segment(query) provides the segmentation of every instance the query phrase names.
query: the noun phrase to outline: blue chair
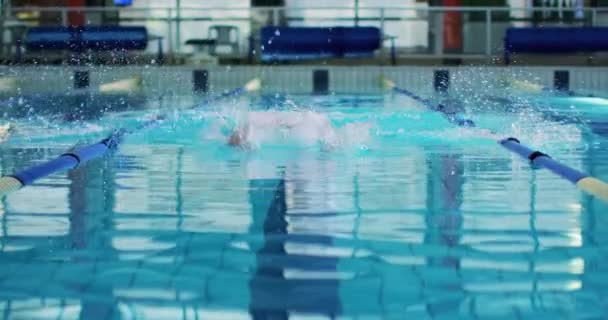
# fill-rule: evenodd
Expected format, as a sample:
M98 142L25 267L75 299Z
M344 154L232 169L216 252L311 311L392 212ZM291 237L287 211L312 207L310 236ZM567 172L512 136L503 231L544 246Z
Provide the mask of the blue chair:
M72 27L54 26L52 27L36 27L28 30L23 40L17 43L17 55L16 60L21 62L21 46L23 45L27 50L32 52L53 51L69 51L73 53L81 53L89 50L96 51L118 51L145 50L150 40L159 40L159 45L158 58L160 63L163 59L162 44L162 38L158 37L149 37L146 27L134 26L94 26Z
M70 50L75 42L74 35L71 29L67 27L38 27L27 30L23 43L28 51L57 50Z
M532 27L528 28L508 28L504 41L504 53L505 63L509 65L512 53L535 53L552 54L585 52L584 53L603 51L608 51L608 27L551 27L535 28Z
M146 27L142 27L95 26L88 26L79 29L79 42L83 49L101 51L124 50L142 50L146 49L149 39Z
M331 58L358 57L370 57L374 55L375 51L381 48L384 40L391 40L391 61L395 64L394 37L383 37L379 28L373 27L281 27L269 26L261 29L260 34L261 58L262 62ZM254 51L252 47L250 53Z

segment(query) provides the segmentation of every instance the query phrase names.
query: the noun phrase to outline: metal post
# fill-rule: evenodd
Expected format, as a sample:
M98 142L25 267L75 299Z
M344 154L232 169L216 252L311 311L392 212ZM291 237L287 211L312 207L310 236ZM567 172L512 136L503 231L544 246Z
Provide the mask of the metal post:
M443 28L445 11L442 7L442 9L436 11L437 13L435 17L435 22L434 31L435 39L434 47L435 55L439 56L442 55L444 50L443 45L443 37L444 39Z
M278 18L279 12L278 8L274 7L272 10L273 22L273 26L278 26L279 24L279 20Z
M359 0L355 0L355 26L358 26L359 24Z
M393 36L391 39L391 53L390 51L391 59L391 63L392 65L396 65L396 52L395 43L395 39Z
M64 6L61 10L61 18L62 26L67 26L68 24L68 13Z
M163 39L162 37L158 39L158 43L157 64L159 65L163 65L164 63L164 56L162 43Z
M5 22L8 15L7 16L4 6L5 8L5 2L1 0L0 5L0 55L3 55L5 51L5 43L4 39L5 29ZM8 6L8 3L6 3L6 6Z
M491 62L492 56L492 34L491 36L492 30L491 26L492 22L492 16L491 14L492 12L490 8L486 8L486 12L485 10L486 16L486 56L487 62Z
M381 35L384 36L385 22L385 8L380 8L380 25Z
M180 9L181 4L181 0L176 0L176 36L175 34L176 42L176 51L180 53L181 45L181 7Z
M597 12L596 8L592 8L591 15L591 26L595 26L596 25L597 17Z
M168 29L168 34L167 38L168 44L168 53L170 57L173 57L174 44L173 41L173 26L172 15L173 10L169 7L167 10L168 17L167 15Z

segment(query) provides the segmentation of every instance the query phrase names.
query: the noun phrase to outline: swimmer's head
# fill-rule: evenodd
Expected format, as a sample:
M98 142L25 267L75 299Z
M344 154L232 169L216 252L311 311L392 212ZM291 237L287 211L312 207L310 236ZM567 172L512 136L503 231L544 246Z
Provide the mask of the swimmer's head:
M242 142L242 140L240 132L236 131L229 136L228 143L231 146L241 146Z
M472 120L468 119L459 119L458 121L458 125L464 127L474 127L476 126L474 122Z

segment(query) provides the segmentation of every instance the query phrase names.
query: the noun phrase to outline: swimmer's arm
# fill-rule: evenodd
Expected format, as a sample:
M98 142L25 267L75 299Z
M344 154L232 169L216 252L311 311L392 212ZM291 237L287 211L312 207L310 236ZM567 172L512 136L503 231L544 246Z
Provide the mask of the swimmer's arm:
M0 142L6 142L11 134L15 130L15 126L12 124L11 123L4 125L0 126Z
M301 122L301 119L296 117L297 118L291 117L285 117L277 119L276 123L277 127L290 129L297 125L297 124Z

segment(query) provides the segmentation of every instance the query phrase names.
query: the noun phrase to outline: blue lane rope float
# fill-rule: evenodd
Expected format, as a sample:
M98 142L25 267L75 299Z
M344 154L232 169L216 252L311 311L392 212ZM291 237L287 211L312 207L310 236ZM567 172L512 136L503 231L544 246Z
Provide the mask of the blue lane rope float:
M442 104L436 104L432 101L428 99L421 97L410 91L406 89L397 87L394 82L383 77L381 77L381 81L384 87L391 89L396 92L402 94L411 98L421 103L430 110L442 113L448 121L455 124L459 126L468 127L475 127L476 125L473 121L461 113L455 112L450 111L447 107Z
M511 137L497 141L499 144L508 150L527 159L534 165L545 168L576 185L579 189L608 202L608 185L607 183L559 162L553 159L548 155L540 151L532 149L522 144L517 138ZM387 88L410 97L425 104L431 110L440 112L442 111L430 104L430 100L422 98L402 88L398 88L395 83L387 79L381 78L382 84ZM475 123L469 119L463 118L463 121L450 121L462 127L474 127ZM463 123L465 119L468 123Z
M123 140L125 136L135 132L159 125L167 116L160 115L155 118L144 122L132 129L122 128L116 130L106 138L96 143L72 150L61 155L54 159L39 165L34 166L9 176L0 177L0 196L4 196L12 192L32 184L39 179L47 176L53 173L64 171L75 168L91 160L100 158L112 151L116 150L118 146ZM216 101L222 98L229 97L245 93L259 90L261 83L257 78L250 81L244 86L227 92L208 100Z
M580 171L558 162L545 153L532 149L520 143L518 139L510 137L499 141L500 144L507 149L521 156L521 157L529 159L532 164L548 169L557 175L569 181L575 185L580 189L605 201L608 201L608 184L600 180Z

